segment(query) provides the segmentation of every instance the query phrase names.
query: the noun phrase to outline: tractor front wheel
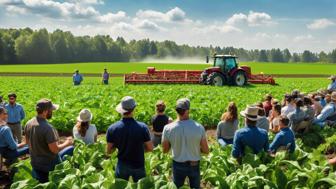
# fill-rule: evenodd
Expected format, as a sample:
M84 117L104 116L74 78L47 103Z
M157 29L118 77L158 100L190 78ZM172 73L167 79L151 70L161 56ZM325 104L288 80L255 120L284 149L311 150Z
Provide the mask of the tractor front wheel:
M239 71L237 72L236 72L233 78L233 84L237 86L242 86L246 84L247 84L247 79L246 75L243 71Z
M207 84L209 85L218 86L223 86L225 84L225 80L224 76L219 73L215 72L213 73L212 73L208 76L207 80Z

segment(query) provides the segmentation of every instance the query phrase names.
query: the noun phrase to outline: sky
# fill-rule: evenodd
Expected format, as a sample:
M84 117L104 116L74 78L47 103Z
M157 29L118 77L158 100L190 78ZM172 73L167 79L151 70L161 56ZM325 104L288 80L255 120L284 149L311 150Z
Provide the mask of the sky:
M0 28L20 28L29 27L35 29L45 28L51 32L57 29L69 31L78 36L87 35L93 36L98 34L109 35L114 39L119 36L123 37L127 40L148 38L152 40L172 40L180 44L186 44L194 46L218 46L223 47L232 46L237 48L256 49L287 48L291 51L298 52L309 50L316 52L324 51L329 52L336 48L336 0L206 0L114 0L0 0Z

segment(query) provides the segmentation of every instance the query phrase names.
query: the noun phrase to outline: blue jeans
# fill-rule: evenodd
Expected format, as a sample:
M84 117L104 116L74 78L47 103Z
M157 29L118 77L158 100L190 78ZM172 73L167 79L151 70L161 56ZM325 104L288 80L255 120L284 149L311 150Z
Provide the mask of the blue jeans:
M182 163L174 161L173 162L173 181L177 187L178 188L182 187L184 184L186 177L190 178L189 179L190 184L190 188L200 188L200 167L198 162L197 165L190 165L190 163Z
M14 163L17 159L19 157L29 153L29 150L28 145L26 145L21 148L16 149L14 150L7 148L2 148L1 147L0 152L5 159L6 159L6 163L10 165L10 164Z
M109 81L107 80L103 80L103 83L106 85L108 85Z
M233 139L228 139L220 138L219 137L218 142L222 147L224 147L229 144L233 144Z
M130 176L131 178L132 176L133 181L136 182L142 178L146 177L145 167L137 168L133 168L130 166L118 160L117 166L116 167L115 174L116 178L120 178L128 181Z
M326 124L327 123L323 120L315 118L312 123L313 125L317 125L321 127L322 129Z
M68 146L59 152L58 155L54 161L50 162L51 172L53 169L54 171L55 166L60 163L66 159L65 155L72 156L73 154L74 146ZM49 181L48 177L49 173L49 171L43 170L34 169L34 167L33 166L32 172L32 176L41 183L44 183Z
M74 84L75 86L80 85L81 82L77 81L74 81Z

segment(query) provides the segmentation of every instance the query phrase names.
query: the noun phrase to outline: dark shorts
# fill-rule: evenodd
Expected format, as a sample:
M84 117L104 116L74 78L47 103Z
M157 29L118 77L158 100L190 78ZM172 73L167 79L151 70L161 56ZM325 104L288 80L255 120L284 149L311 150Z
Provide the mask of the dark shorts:
M108 80L103 80L103 82L106 86L109 82Z

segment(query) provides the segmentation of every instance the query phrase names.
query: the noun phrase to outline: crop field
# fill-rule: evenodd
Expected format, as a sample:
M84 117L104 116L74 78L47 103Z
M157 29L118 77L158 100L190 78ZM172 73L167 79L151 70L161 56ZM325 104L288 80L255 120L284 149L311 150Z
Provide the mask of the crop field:
M154 67L160 70L166 69L171 70L202 70L207 67L211 67L213 65L211 63L207 64L188 64L176 63L174 64L162 63L103 63L96 62L98 63L84 63L62 64L52 64L30 65L0 65L0 72L14 72L37 73L43 72L44 73L73 73L75 69L79 69L83 73L101 73L105 67L108 68L109 72L112 73L119 74L135 72L143 73L147 71L147 67ZM253 73L258 73L262 72L266 74L325 74L334 74L336 71L336 64L330 64L316 63L312 64L306 63L267 63L245 62L241 62L240 65L246 65L251 67Z
M217 124L221 115L230 101L236 101L239 111L244 109L248 104L252 104L261 100L265 94L270 93L276 98L281 100L284 94L296 89L306 93L312 92L325 87L329 82L326 78L316 79L303 78L299 79L275 79L279 85L275 86L267 85L250 85L243 87L233 87L227 86L219 87L196 85L123 85L123 78L112 78L111 84L107 86L101 84L99 78L86 78L81 86L73 86L71 78L51 77L1 77L1 95L13 91L18 94L18 102L24 106L27 114L26 121L35 115L35 102L41 98L49 98L55 103L60 104L60 109L54 113L51 123L60 131L71 132L77 115L82 108L89 108L94 114L93 122L100 132L104 133L110 124L120 119L120 115L115 111L115 107L123 96L129 95L134 97L138 105L135 111L137 119L148 124L151 117L154 113L155 102L160 99L166 101L168 115L176 119L174 107L177 98L188 97L191 101L191 117L202 124L208 129L213 129ZM315 128L313 132L297 138L297 147L295 153L291 155L281 151L273 158L263 153L255 155L246 149L243 164L239 165L231 155L231 144L225 148L219 147L215 139L210 137L210 155L202 157L201 166L201 183L203 188L286 188L290 189L299 188L313 188L320 189L336 187L336 177L334 168L327 165L325 155L336 148L334 133L336 129L330 128L321 129ZM114 171L117 160L116 153L111 157L105 156L106 141L102 136L97 144L87 146L76 140L74 156L59 164L49 175L50 181L44 184L40 184L31 177L31 168L29 159L17 163L18 171L11 186L12 189L44 188L60 188L65 189L80 188L147 189L153 188L166 189L175 189L172 179L171 159L170 154L163 154L160 147L156 148L154 152L146 154L146 177L136 183L115 178ZM270 142L275 135L270 134Z
M155 104L157 100L164 100L167 104L167 112L170 117L175 117L174 105L178 98L187 97L191 99L191 114L193 118L207 127L215 127L229 102L234 101L238 106L239 110L243 110L248 104L253 104L262 100L265 94L271 93L277 99L282 100L284 94L290 92L295 89L305 92L316 91L328 85L328 79L277 79L278 86L264 85L249 85L245 87L233 87L227 86L221 87L217 87L197 85L123 85L123 78L112 78L112 84L107 86L101 84L99 78L86 78L83 84L79 86L73 86L71 78L49 78L45 77L35 78L28 78L0 77L2 82L1 93L6 94L14 90L18 95L18 102L22 104L26 109L27 115L26 121L35 115L35 103L42 98L49 98L55 103L60 104L60 110L56 112L54 118L51 122L58 129L64 131L70 131L74 125L76 117L80 110L84 108L88 108L92 110L94 117L93 122L96 124L99 131L105 131L110 124L121 118L115 110L116 105L120 102L121 98L126 95L133 96L137 102L136 117L140 120L149 123L151 117L155 112Z

